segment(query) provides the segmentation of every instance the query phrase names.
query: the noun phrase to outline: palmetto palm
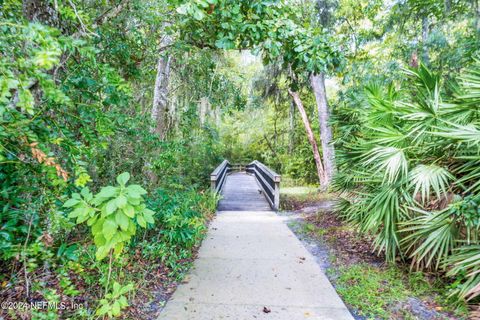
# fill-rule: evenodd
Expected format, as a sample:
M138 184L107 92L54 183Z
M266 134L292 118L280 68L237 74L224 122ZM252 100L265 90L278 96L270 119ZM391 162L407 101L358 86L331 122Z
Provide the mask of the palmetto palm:
M395 261L398 257L410 260L415 268L447 269L450 276L460 275L462 268L468 269L464 284L454 293L471 300L480 293L480 253L479 246L480 210L476 201L480 185L480 63L478 61L459 78L458 83L450 86L455 89L453 94L445 92L441 77L435 74L422 65L418 69L405 70L406 81L400 84L381 85L377 83L368 85L365 90L365 105L351 107L356 118L356 130L343 137L341 143L343 147L338 156L340 170L335 181L335 187L348 193L339 206L341 214L349 221L359 226L360 230L375 234L375 248L384 252L388 261Z

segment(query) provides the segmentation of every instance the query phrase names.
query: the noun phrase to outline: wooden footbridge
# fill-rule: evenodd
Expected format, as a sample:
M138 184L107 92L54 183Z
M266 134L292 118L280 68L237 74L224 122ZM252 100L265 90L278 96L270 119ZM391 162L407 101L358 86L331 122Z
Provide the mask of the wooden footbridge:
M211 190L223 196L218 205L218 211L263 211L278 210L280 202L280 184L281 176L260 162L256 160L246 165L231 165L228 160L224 160L211 174Z
M213 191L222 195L218 208L217 214L211 223L193 266L162 311L158 320L254 320L354 320L313 257L287 226L284 219L275 213L279 206L279 190L280 176L257 160L247 165L232 165L225 159L211 175L211 187Z

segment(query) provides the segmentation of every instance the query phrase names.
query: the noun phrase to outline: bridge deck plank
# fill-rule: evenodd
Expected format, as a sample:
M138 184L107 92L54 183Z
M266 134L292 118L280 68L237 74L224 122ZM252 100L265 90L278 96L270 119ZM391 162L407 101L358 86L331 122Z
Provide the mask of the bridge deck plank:
M218 211L270 211L271 209L269 204L255 179L254 176L242 172L238 172L227 175L221 194L223 196L218 205Z

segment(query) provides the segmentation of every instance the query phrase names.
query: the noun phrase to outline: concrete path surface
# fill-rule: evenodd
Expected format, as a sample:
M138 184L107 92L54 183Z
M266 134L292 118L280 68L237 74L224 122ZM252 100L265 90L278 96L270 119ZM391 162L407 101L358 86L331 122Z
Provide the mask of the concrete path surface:
M353 318L312 256L284 223L281 217L270 211L219 211L217 216L211 224L207 236L200 249L198 257L190 272L163 309L159 319L177 320L260 319L285 320L310 319L326 319L345 320Z

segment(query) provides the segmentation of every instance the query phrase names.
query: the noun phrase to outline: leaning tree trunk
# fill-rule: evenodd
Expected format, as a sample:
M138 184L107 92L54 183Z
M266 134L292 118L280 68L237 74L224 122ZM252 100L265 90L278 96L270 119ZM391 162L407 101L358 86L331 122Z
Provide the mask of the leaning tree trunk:
M318 177L319 179L321 189L324 190L328 187L328 183L326 177L324 169L318 148L308 117L306 113L302 102L297 92L289 90L289 93L292 97L295 104L296 105L302 119L307 135L310 145L311 143L314 159L316 164Z
M170 55L160 55L157 66L157 73L155 81L153 103L151 113L151 118L154 124L152 131L158 134L162 140L164 139L166 134L166 113L168 98L168 89L170 73ZM171 42L171 38L167 35L162 38L161 44L162 48L168 46Z
M289 138L288 153L291 154L292 154L294 146L294 137L295 131L294 133L295 127L295 105L293 101L291 101L289 111Z
M320 137L322 146L323 158L323 166L325 170L326 182L327 186L329 185L335 171L335 152L332 140L332 129L330 123L330 114L327 99L325 85L325 78L323 73L318 74L312 74L310 79L316 101L318 112L320 131Z

